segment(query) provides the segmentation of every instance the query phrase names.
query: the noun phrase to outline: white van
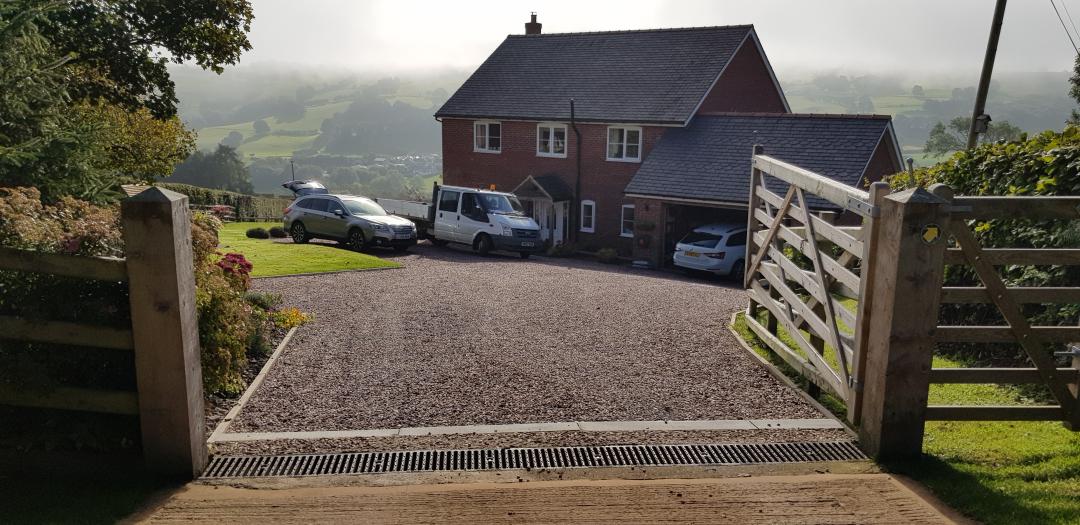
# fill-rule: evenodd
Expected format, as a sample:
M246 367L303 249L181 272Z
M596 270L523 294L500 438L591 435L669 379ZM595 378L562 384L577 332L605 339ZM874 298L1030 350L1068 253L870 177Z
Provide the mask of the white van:
M531 218L525 215L518 199L510 193L461 187L436 185L433 190L432 203L428 203L387 199L377 199L378 203L389 213L410 218L437 246L452 243L468 245L481 254L497 250L517 252L523 259L543 250L539 225Z

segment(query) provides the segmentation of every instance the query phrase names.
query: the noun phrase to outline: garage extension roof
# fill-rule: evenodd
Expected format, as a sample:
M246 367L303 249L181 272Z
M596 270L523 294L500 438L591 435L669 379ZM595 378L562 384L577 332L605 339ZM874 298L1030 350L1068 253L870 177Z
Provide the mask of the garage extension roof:
M583 122L618 122L685 125L737 50L754 32L752 25L730 26L605 32L510 35L436 113L437 117L568 121L570 115L569 100L575 99L576 119Z
M625 190L626 194L745 204L748 199L752 149L755 144L763 145L766 154L853 186L859 186L869 162L880 142L888 136L887 147L899 166L903 164L891 128L891 117L876 115L842 115L733 113L733 114L700 114L688 127L668 130L650 153ZM813 207L826 207L823 202L814 202Z

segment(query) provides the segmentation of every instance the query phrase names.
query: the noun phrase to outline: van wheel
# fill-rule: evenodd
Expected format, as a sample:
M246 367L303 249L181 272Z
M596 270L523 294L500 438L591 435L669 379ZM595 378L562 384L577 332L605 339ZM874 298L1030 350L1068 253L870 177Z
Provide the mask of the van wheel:
M519 255L521 259L529 259L530 255L530 253L528 252L520 252Z
M366 246L366 240L362 230L358 228L355 228L349 231L348 244L351 249L358 252L363 250Z
M732 270L729 275L732 280L740 284L743 284L745 273L745 261L741 259L736 261Z
M307 234L305 226L301 222L296 222L290 229L290 234L294 243L299 244L307 243L311 237Z
M485 234L483 234L478 237L476 244L476 250L482 255L488 255L492 251L493 247L493 243L490 237Z

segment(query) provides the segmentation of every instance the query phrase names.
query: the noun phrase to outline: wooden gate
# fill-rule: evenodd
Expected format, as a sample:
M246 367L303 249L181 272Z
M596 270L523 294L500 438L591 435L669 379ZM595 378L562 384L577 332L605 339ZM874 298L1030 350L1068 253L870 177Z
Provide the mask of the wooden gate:
M885 184L875 184L868 193L768 156L755 148L749 205L746 286L751 299L746 323L772 350L813 384L842 400L851 408L851 416L857 418L861 405L861 374L866 362L860 349L864 348L866 308L871 302L857 300L867 296L867 261L873 257L873 234L875 205L888 191ZM851 212L862 218L862 225L838 226L809 209L823 206ZM795 347L789 347L779 336L779 326ZM765 325L758 322L758 311L763 307L766 313Z
M1052 221L1080 219L1080 197L952 197L945 187L937 192L951 202L951 219L949 231L953 240L944 255L944 264L970 266L982 285L971 287L943 287L941 302L957 304L992 303L1007 324L994 326L936 326L935 341L943 343L1013 343L1021 347L1034 368L952 368L931 370L930 383L989 383L1008 384L1041 383L1046 385L1058 405L1032 406L929 406L925 417L930 420L1062 420L1074 430L1080 430L1080 412L1077 405L1078 379L1080 375L1080 353L1068 348L1070 342L1080 341L1080 326L1033 326L1020 306L1024 304L1055 304L1080 303L1080 283L1070 287L1011 287L1006 285L997 268L1008 265L1029 266L1080 266L1080 249L1051 249L984 247L978 241L971 227L978 222L997 219L1030 219ZM1071 367L1057 367L1055 356L1071 355Z
M1066 349L1066 342L1080 340L1080 326L1032 326L1020 305L1027 303L1080 303L1080 287L1007 287L995 267L1010 265L1080 265L1080 249L1001 248L980 246L969 222L996 219L1080 220L1080 197L955 197L945 185L890 194L885 183L874 183L868 193L766 155L755 146L749 203L746 287L750 300L746 318L749 328L779 356L814 385L846 403L849 421L858 427L863 447L880 458L920 455L925 420L1061 420L1072 429L1080 429L1080 408L1077 400L1080 375L1080 351ZM1045 406L926 406L930 383L1044 383L1058 404ZM936 342L1017 343L1033 364L1032 368L931 369ZM997 326L939 326L940 303L992 303L1007 324ZM970 265L982 285L974 287L944 287L945 264ZM833 224L820 210L842 210L861 219L848 226ZM1061 355L1072 356L1071 367L1059 367L1054 361Z

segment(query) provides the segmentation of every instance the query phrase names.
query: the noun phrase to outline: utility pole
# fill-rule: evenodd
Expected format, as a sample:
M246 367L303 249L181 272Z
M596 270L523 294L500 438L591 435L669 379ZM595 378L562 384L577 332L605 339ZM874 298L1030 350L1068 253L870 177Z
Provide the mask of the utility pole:
M294 159L290 159L291 176L291 180L295 182L295 170Z
M968 136L967 149L972 149L976 146L979 133L986 133L991 119L985 112L985 104L993 69L1006 4L1006 0L997 0L992 22L991 28L977 93Z

